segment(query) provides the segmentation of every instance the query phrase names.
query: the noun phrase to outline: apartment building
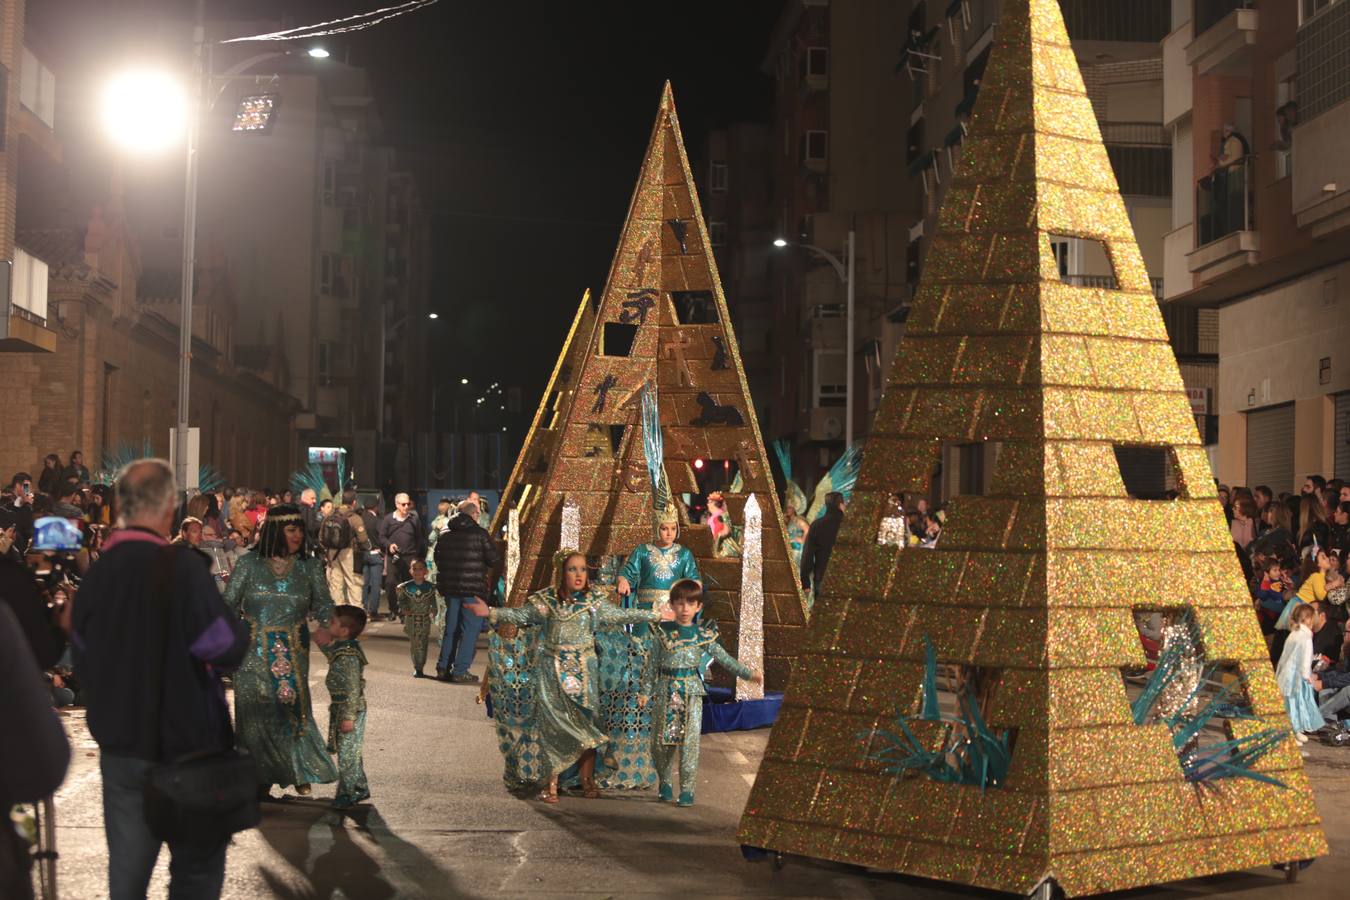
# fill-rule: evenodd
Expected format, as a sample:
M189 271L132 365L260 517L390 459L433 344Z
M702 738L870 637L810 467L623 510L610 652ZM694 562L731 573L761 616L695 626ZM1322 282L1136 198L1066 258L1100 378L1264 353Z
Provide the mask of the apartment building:
M425 363L426 332L411 321L426 318L426 225L418 210L416 182L383 142L383 128L366 73L335 58L311 59L301 47L271 54L245 44L216 46L212 60L212 89L203 126L198 216L200 243L217 249L228 260L239 307L238 342L258 353L277 347L288 361L288 389L299 405L296 423L301 451L295 467L309 461L325 467L335 488L339 468L367 485L406 471L416 419L400 407L409 374ZM146 264L178 271L177 198L162 193L134 210L145 235ZM212 33L222 37L268 30L268 24L231 22L212 25Z
M121 164L87 114L93 105L61 75L77 60L55 53L58 35L27 27L23 0L0 1L0 95L4 100L0 155L4 163L3 202L0 206L0 278L4 279L0 327L0 380L6 388L6 423L0 431L0 472L37 471L44 455L81 449L91 470L97 470L105 452L127 449L167 456L177 414L180 284L143 265L140 237L126 216L127 195ZM241 353L235 341L236 306L230 279L218 256L202 253L193 301L191 425L200 428L201 458L243 484L281 484L294 450L291 400L285 391L285 359L276 353L257 359ZM181 155L168 167L181 187Z
M1178 0L1172 3L1172 30L1164 42L1165 120L1173 135L1175 196L1172 228L1165 240L1166 296L1168 307L1218 310L1219 344L1217 477L1227 482L1296 491L1307 473L1350 477L1350 299L1350 55L1350 2L1333 0Z
M769 268L775 238L779 236L774 210L771 168L773 161L771 129L762 123L737 123L711 131L694 164L695 178L712 246L760 426L767 433L771 430L773 358L770 353L770 337L773 326L772 294Z
M866 0L856 3L792 0L778 22L766 66L778 80L775 123L783 154L775 168L775 197L780 223L789 237L839 253L850 225L856 240L855 338L852 348L844 347L843 287L832 268L809 251L785 254L775 267L776 314L773 337L777 369L774 435L802 432L798 455L807 470L834 457L841 448L846 365L853 365L855 438L864 437L898 344L945 189L958 158L998 20L999 0ZM1164 293L1164 238L1172 228L1172 139L1164 124L1162 41L1171 26L1170 0L1147 0L1126 4L1060 0L1066 23L1142 252L1160 300ZM1201 432L1216 440L1212 401L1217 385L1217 314L1189 307L1165 311ZM1067 236L1055 246L1064 279L1088 285L1110 276L1104 253L1089 242Z

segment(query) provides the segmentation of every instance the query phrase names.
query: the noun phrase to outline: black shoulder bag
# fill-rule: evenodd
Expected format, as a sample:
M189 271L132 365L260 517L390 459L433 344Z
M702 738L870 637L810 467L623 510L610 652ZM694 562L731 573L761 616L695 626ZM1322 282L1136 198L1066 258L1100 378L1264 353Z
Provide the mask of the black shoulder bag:
M177 556L175 546L163 548L157 558L151 587L161 634L153 684L155 700L154 739L157 764L149 770L144 790L144 816L151 832L160 841L212 845L227 839L233 833L255 827L260 822L258 771L252 757L233 748L195 753L170 761L163 761L163 679L173 622L170 599Z

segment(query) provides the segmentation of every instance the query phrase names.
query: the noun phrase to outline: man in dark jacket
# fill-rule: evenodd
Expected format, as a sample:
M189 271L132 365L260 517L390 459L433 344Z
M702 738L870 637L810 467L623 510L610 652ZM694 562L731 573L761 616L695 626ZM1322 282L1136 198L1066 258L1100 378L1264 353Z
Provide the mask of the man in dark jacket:
M836 491L826 494L824 514L810 525L801 556L800 573L803 589L819 591L838 532L843 520L844 496Z
M232 747L234 739L219 673L237 667L249 646L249 629L223 603L210 572L195 553L169 547L166 538L172 527L176 492L172 468L163 460L144 459L129 466L116 485L117 510L127 525L107 539L101 556L84 578L74 604L72 641L77 672L86 690L89 729L100 747L105 829L109 852L109 893L113 898L144 897L161 846L144 821L143 793L148 773L156 762L199 752L216 752ZM170 896L219 897L224 874L227 839L212 847L171 841ZM163 573L168 576L171 604L167 624L162 618L152 584Z
M377 541L384 554L384 584L391 618L397 618L399 614L397 586L410 578L408 567L413 558L425 558L427 541L420 518L412 505L409 494L399 492L395 497L395 510L387 515L380 521L377 531Z
M480 510L476 502L466 501L458 505L458 511L437 538L434 554L437 570L437 589L446 602L446 621L437 668L437 678L457 683L476 683L479 678L467 672L474 658L476 641L484 620L463 606L475 598L485 600L490 594L491 576L501 560L488 533L477 522Z

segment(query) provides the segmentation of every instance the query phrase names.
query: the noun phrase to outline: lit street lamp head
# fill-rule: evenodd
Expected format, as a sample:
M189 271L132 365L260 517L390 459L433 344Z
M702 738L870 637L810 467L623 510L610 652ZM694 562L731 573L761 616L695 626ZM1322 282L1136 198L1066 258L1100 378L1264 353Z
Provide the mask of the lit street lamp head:
M439 318L438 313L434 312L428 313L428 319L435 320Z
M111 138L124 148L142 153L156 153L171 147L181 140L187 129L188 105L185 92L177 80L167 73L145 70L122 73L109 82L102 95L101 113L104 126Z
M310 57L318 59L324 59L329 57L331 53L322 47L311 47L307 52Z
M785 239L780 237L781 238L776 238L773 242L773 246L779 248L783 248L787 246L789 242Z

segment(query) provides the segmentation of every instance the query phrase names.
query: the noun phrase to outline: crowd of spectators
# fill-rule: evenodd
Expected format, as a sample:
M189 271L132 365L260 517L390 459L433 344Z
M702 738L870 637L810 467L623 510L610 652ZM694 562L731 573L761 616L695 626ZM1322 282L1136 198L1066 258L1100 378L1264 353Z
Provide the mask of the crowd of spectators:
M1310 474L1303 482L1299 494L1275 493L1266 485L1249 488L1219 485L1218 492L1261 628L1268 642L1272 662L1279 662L1290 633L1290 616L1299 604L1313 605L1311 624L1313 649L1312 682L1326 726L1323 733L1333 744L1350 746L1350 723L1342 717L1350 713L1350 649L1347 645L1347 578L1350 561L1350 482Z

